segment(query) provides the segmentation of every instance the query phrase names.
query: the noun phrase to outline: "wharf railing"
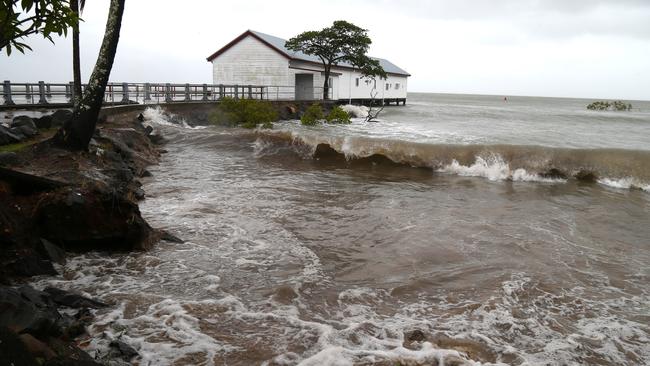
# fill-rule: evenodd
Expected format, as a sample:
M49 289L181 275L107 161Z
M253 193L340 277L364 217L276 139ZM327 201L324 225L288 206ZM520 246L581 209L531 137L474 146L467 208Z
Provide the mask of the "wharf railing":
M305 88L292 86L212 84L144 83L111 82L107 84L104 99L104 104L154 104L184 102L203 102L216 101L228 97L238 99L283 100L321 100L323 93L323 87L309 87ZM46 83L42 81L35 83L14 83L6 79L2 84L2 105L8 106L41 105L71 105L73 96L74 83ZM82 91L86 88L88 84L82 84ZM331 99L332 91L331 87L329 91Z

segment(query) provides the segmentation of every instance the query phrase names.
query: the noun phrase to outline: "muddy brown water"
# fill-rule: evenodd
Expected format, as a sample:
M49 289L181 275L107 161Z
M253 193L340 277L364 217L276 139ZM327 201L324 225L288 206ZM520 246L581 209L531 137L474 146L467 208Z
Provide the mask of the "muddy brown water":
M63 276L38 279L36 286L52 284L81 291L116 305L98 312L85 347L102 355L112 337L118 337L140 350L140 365L392 365L397 364L638 365L650 363L650 195L641 189L574 179L543 179L530 169L516 174L517 164L505 157L475 165L462 161L428 167L390 164L383 160L359 162L312 156L314 140L349 152L362 150L349 139L337 145L337 131L303 129L295 124L277 126L274 132L257 132L212 127L197 130L167 124L161 113L149 113L154 125L170 138L169 150L144 186L148 197L141 204L142 213L154 227L164 227L187 241L183 244L161 243L151 252L109 256L98 252L74 258L65 267ZM546 149L590 149L586 142L577 147L541 144ZM600 148L635 151L644 159L645 150L608 145ZM388 139L365 131L359 137ZM376 152L377 144L362 148L370 154ZM503 144L489 139L480 143L488 146ZM358 131L374 128L358 125Z

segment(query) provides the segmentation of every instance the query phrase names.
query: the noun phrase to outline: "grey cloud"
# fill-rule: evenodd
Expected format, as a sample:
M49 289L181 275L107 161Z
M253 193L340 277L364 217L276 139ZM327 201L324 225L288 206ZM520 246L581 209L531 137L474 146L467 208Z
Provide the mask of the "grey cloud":
M495 21L515 24L521 32L525 32L528 37L546 38L551 37L573 37L585 34L623 36L630 36L640 38L650 38L650 27L647 22L650 17L650 1L644 0L510 0L485 1L465 0L448 1L440 0L427 1L420 0L383 0L378 3L386 10L400 12L407 16L434 21Z

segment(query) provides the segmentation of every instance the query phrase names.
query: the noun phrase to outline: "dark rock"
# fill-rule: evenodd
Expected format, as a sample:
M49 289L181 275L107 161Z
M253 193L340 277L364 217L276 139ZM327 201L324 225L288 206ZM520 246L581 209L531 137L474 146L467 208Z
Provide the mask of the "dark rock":
M49 260L43 259L36 256L27 256L23 257L17 257L14 261L7 263L7 270L17 276L29 277L39 275L54 275L58 274Z
M84 322L77 320L72 322L67 326L63 328L63 335L68 339L73 339L86 333L86 326Z
M101 148L101 146L100 146L95 138L91 138L88 145L89 151L93 151L93 152L97 151L97 148Z
M102 173L112 177L116 182L114 183L121 184L125 184L133 180L135 176L128 166L125 163L123 168L111 169L105 169L101 170Z
M39 176L21 172L16 170L0 167L0 180L11 185L15 192L26 194L42 191L47 191L66 186L66 183Z
M38 129L48 129L52 127L52 123L53 119L51 115L46 115L39 118L33 119L34 123Z
M93 314L89 308L82 308L75 314L73 319L68 326L63 329L64 336L68 337L68 339L73 339L81 335L86 333L86 326L90 325L94 318Z
M15 133L19 133L27 137L32 137L38 135L39 133L36 127L29 126L25 125L20 126L12 127L10 130Z
M85 202L83 195L79 192L73 191L67 195L66 200L66 205L70 206L77 205L83 205Z
M14 117L11 124L10 123L10 127L16 127L27 126L33 128L31 129L35 129L37 128L32 118L27 116L22 115L24 116L18 116Z
M16 143L21 142L24 138L25 137L21 133L17 134L10 129L0 125L0 145L4 145Z
M28 352L37 357L43 358L46 360L52 359L56 357L56 354L46 344L29 334L22 334L18 336L25 346Z
M184 121L188 126L192 127L201 126L205 126L210 125L210 123L209 118L207 113L202 111L194 111L190 113L189 113L188 117ZM182 121L179 123L182 124Z
M102 302L92 299L67 291L51 287L44 288L44 292L48 293L53 301L57 304L73 308L100 308L108 306L108 305Z
M161 145L165 143L166 141L166 140L163 136L155 134L150 134L152 135L148 135L149 138L152 143L156 145Z
M153 131L153 127L151 126L146 126L144 131L146 136L147 136L151 135Z
M137 117L137 120L141 122L144 121L144 116L141 112Z
M426 334L422 330L416 329L404 333L403 347L409 349L415 350L421 348L421 343L427 340Z
M63 265L66 263L65 251L64 250L45 239L41 238L42 247L45 253L50 259L53 262Z
M82 308L74 315L75 319L79 320L83 322L88 322L92 321L93 318L94 320L94 316L92 313L89 308Z
M145 197L145 192L142 188L138 188L134 191L134 195L137 200L143 200Z
M19 137L20 141L22 141L28 138L28 136L24 135L19 127L13 127L9 129L10 132Z
M6 327L18 333L28 333L36 336L43 337L60 334L60 330L57 325L61 318L61 316L52 302L47 297L38 295L38 290L27 290L27 288L16 289L8 287L0 287L0 327Z
M149 171L145 169L143 169L140 174L140 177L151 177L152 175L153 174Z
M124 342L119 340L114 340L110 342L110 346L120 353L120 354L124 360L129 361L133 358L139 356L139 354L137 350L131 346Z
M91 359L81 360L72 358L58 357L53 359L46 362L43 366L104 366L101 364L96 362Z
M161 230L160 233L161 234L160 239L163 240L175 243L179 243L181 244L185 242L181 239L175 236L164 230Z
M554 168L552 168L547 171L540 174L540 176L544 178L555 179L567 179L567 175L558 169Z
M61 329L64 336L66 335L66 330L69 328L74 326L74 324L78 322L75 318L71 316L64 313L62 314L61 315L61 319L57 322L57 326Z
M22 297L32 303L41 308L55 308L55 304L50 297L50 295L45 292L37 290L32 287L28 285L23 285L17 289Z
M13 365L14 366L39 366L39 364L35 358L27 349L17 334L5 327L0 327L0 365L5 366Z
M90 355L77 347L74 343L57 338L50 338L48 341L49 346L56 351L60 355L56 358L48 361L43 366L99 366L102 364L96 363Z
M59 127L63 126L66 122L72 119L72 112L69 110L58 110L52 114L51 117L52 118L51 125L55 127Z
M17 154L13 152L0 152L0 166L10 165L14 165L18 164L20 160L19 159Z
M596 174L590 171L582 170L577 173L576 173L574 177L578 180L593 183L591 182L596 182L598 178Z
M69 251L84 252L95 250L118 251L141 250L149 248L153 243L153 231L140 214L137 204L126 197L113 192L87 187L80 194L71 196L62 192L55 195L50 195L41 202L33 217L41 236Z
M105 151L103 155L105 159L114 163L124 164L122 157L119 153L118 153L114 151L107 150L109 151Z
M405 339L412 342L421 342L426 340L426 337L423 331L416 329L405 333Z
M298 107L295 105L288 105L278 111L280 112L279 118L282 120L286 120L295 119L299 118L300 111Z

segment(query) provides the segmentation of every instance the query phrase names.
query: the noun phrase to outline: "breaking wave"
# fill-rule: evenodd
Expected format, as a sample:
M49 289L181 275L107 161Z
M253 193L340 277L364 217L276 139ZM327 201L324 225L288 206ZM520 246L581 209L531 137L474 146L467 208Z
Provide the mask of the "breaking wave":
M368 107L357 105L353 105L347 104L349 105L345 105L341 106L341 110L342 109L349 114L354 118L364 118L368 115L369 109Z
M359 136L339 136L313 131L256 131L255 154L258 157L282 153L288 150L305 158L326 161L338 161L345 164L368 162L374 164L385 163L432 169L437 173L481 177L494 181L562 183L570 179L600 183L614 188L650 190L650 151L615 149L576 149L521 145L494 145L476 144L466 145L438 144Z
M191 129L198 129L207 128L204 126L194 126L187 123L186 119L182 117L164 110L159 106L157 107L149 107L144 110L143 115L144 119L144 123L149 125L153 124L157 125L179 127Z

